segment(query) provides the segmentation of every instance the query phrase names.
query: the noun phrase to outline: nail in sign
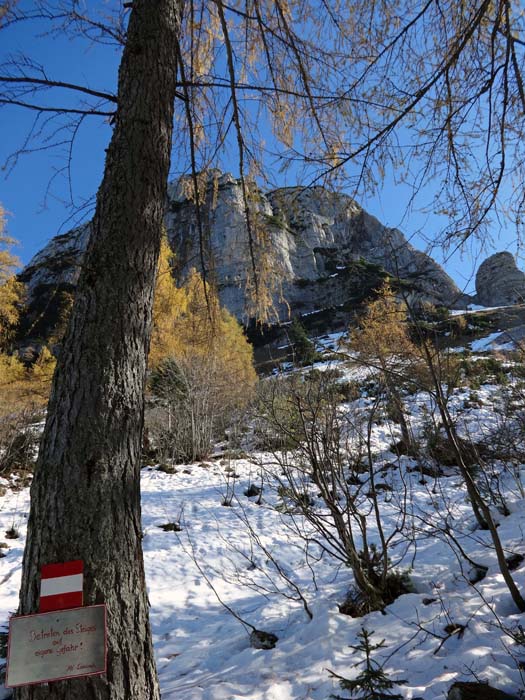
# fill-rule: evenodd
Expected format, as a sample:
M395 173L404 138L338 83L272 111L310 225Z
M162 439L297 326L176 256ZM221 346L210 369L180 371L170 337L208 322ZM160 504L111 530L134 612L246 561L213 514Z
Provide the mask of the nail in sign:
M106 605L97 605L68 610L10 618L6 687L14 687L105 673L106 669L107 644L106 635Z

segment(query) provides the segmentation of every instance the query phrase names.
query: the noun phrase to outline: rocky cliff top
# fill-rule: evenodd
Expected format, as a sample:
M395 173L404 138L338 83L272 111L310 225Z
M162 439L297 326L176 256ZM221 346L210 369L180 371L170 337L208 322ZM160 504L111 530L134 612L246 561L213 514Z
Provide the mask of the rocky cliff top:
M399 230L386 227L364 210L348 195L331 192L322 187L288 187L264 193L259 190L253 194L252 228L258 228L259 236L265 240L276 285L273 291L275 309L280 319L286 319L290 313L309 313L320 308L342 305L353 298L352 271L359 260L380 266L390 275L404 280L414 296L453 308L462 299L461 293L452 280L433 259L411 246ZM219 175L214 173L208 182L204 210L206 258L219 289L222 302L240 319L246 314L246 286L250 284L251 266L245 213L240 183L229 174ZM201 253L196 232L195 204L186 193L189 189L184 180L170 186L166 221L169 239L179 261L180 273L184 274L192 266L199 267Z
M291 315L308 314L321 309L348 308L362 300L387 274L397 279L412 298L450 307L462 306L462 294L452 280L432 258L410 245L399 230L385 227L347 195L331 192L322 187L290 187L267 192L256 190L251 193L251 222L258 272L270 287L276 320L287 320ZM203 260L209 278L216 282L222 304L241 320L249 317L248 290L253 284L247 225L240 183L233 176L213 171L205 181L202 194L202 248L199 242L196 211L188 178L169 184L165 219L170 243L175 253L181 278L193 267L200 269ZM28 285L31 315L47 313L63 291L74 289L89 234L88 224L50 241L30 262L21 274L21 279Z

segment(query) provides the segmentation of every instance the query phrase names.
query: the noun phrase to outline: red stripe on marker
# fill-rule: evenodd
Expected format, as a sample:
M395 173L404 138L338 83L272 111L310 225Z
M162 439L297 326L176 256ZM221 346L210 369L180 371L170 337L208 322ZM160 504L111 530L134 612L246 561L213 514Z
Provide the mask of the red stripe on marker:
M41 566L41 575L42 579L52 578L73 575L83 573L83 560L75 560L63 563L48 564Z
M45 596L40 598L40 607L39 612L42 613L51 612L78 607L82 607L83 599L82 592L75 592L73 593L68 593L56 595Z
M58 564L48 564L41 567L41 589L39 611L43 613L83 606L83 561L77 560Z

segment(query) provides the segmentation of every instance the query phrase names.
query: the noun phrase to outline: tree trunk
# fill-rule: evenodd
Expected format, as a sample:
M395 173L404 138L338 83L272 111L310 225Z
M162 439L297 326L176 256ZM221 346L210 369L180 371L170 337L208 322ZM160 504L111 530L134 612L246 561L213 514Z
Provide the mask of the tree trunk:
M385 380L386 387L393 409L393 420L401 426L402 440L407 454L411 454L414 450L413 440L406 418L402 399L397 384L396 386L395 378L391 376L390 371L386 363L383 363L383 373Z
M427 345L423 343L424 358L429 369L434 387L434 393L436 402L446 434L453 448L462 477L464 481L474 514L480 527L486 529L490 532L500 571L515 605L521 613L525 612L525 599L521 594L511 574L500 537L489 507L485 502L474 480L464 459L463 454L454 424L449 412L446 398L443 392L440 378L435 370L435 366Z
M158 700L159 693L150 632L141 542L140 479L140 452L143 423L143 396L151 321L152 303L169 166L176 77L175 42L180 25L180 0L134 0L119 75L118 108L113 137L107 152L104 177L98 193L92 233L78 285L73 312L56 371L38 463L31 491L31 508L23 568L19 614L35 613L38 608L40 569L42 564L79 559L84 561L84 604L106 603L108 615L108 670L106 675L21 688L14 693L18 700Z

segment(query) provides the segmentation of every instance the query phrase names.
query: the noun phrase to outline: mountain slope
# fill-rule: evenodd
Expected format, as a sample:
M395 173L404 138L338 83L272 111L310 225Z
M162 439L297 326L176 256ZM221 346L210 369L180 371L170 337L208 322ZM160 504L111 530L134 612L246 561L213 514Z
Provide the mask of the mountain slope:
M399 230L385 227L347 195L331 192L321 187L304 188L292 187L265 193L254 191L250 222L259 279L269 288L273 310L272 321L284 321L293 315L308 314L321 309L352 308L377 286L386 273L400 279L413 300L425 300L448 307L463 306L463 296L453 281L432 258L411 246ZM221 303L238 318L246 321L252 315L250 304L254 286L247 225L240 183L230 175L213 171L204 182L201 198L202 246L199 238L195 205L188 179L184 178L169 185L165 220L170 243L176 254L178 276L182 278L194 267L206 270L207 277L217 284ZM60 315L63 293L74 290L89 232L89 223L66 234L54 238L33 258L19 276L28 288L28 317L26 321L26 334L34 338L45 337Z

